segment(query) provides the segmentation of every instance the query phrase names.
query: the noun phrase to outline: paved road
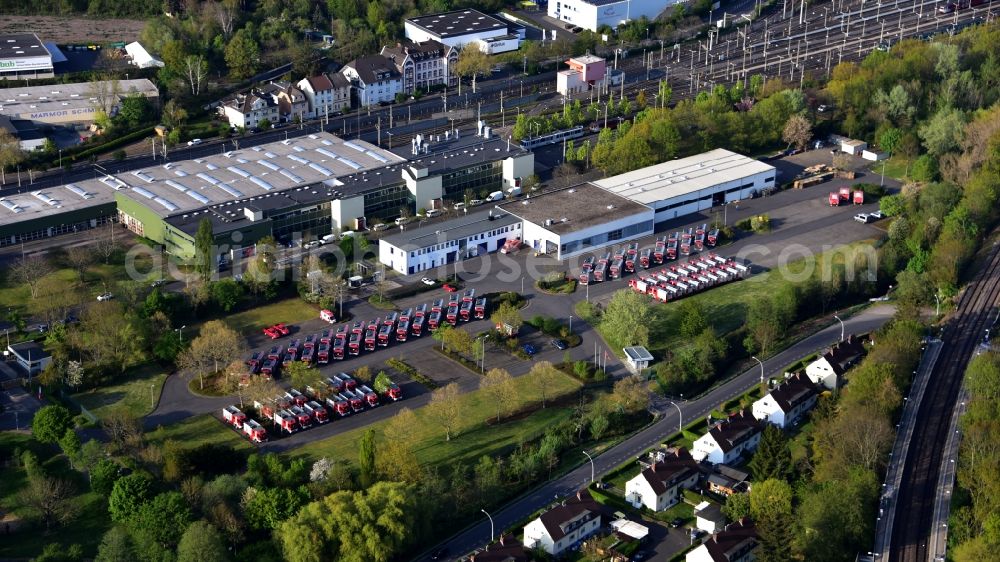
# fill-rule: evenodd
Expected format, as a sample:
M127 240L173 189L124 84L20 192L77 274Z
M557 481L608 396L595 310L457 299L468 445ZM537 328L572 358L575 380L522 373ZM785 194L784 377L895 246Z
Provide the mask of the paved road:
M584 464L566 475L546 483L499 510L491 513L497 529L505 529L512 524L551 503L553 498L569 495L589 483L591 470L590 464ZM648 448L660 443L681 425L676 409L668 404L661 411L662 417L655 423L617 446L594 458L595 471L598 476L608 472L627 460L637 457ZM723 402L741 394L760 382L761 368L754 367L699 398L679 405L685 420L702 417ZM828 327L794 345L764 363L766 377L780 376L780 369L798 359L827 347L839 338L840 328L839 324ZM446 545L451 553L466 553L484 545L490 535L490 523L485 518L447 541ZM889 306L876 306L846 321L847 333L869 332L881 326L891 318L895 308ZM427 560L425 556L416 560Z

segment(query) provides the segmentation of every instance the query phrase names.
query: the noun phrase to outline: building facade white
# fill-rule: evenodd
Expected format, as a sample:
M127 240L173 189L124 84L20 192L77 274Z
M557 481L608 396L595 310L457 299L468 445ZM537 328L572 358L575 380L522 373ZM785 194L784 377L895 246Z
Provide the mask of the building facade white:
M218 109L221 115L226 118L232 127L247 128L254 128L260 126L261 122L266 120L270 123L278 123L280 116L278 103L269 96L251 92L247 93L240 93L224 100Z
M629 21L645 17L652 21L671 5L679 3L681 0L549 0L547 13L551 17L566 23L596 32L601 27L606 25L614 29Z
M308 118L321 118L331 116L349 109L351 104L351 88L350 81L341 74L318 74L318 75L302 79L296 84L303 93L308 101Z
M383 237L379 242L379 261L389 268L403 274L413 274L477 256L498 251L508 239L521 237L521 221L512 215L493 211L482 211L455 219L403 231L399 233Z
M467 43L476 43L480 49L489 54L518 49L520 40L519 35L511 33L507 22L474 9L463 9L407 19L404 24L405 37L416 44L431 40L439 42L449 47L459 49Z
M601 506L594 501L585 490L577 493L575 497L567 499L560 505L555 506L527 524L523 531L523 544L527 549L540 548L555 557L579 545L583 540L599 531L601 527Z
M655 211L655 219L657 223L759 195L763 190L775 187L776 171L774 167L754 159L723 149L716 149L705 153L670 161L592 182L597 186L650 207Z
M458 49L443 44L434 40L417 43L408 40L393 47L383 47L381 55L391 60L402 77L402 88L404 92L412 94L418 89L426 91L433 86L441 85L454 86L457 82L457 78L453 71L458 58Z
M653 234L653 210L644 205L638 204L599 188L592 184L582 184L574 187L546 193L540 196L506 203L499 207L525 220L522 229L524 243L536 251L556 256L560 260L605 246Z
M364 107L377 104L393 102L398 94L403 92L402 77L396 69L394 63L381 55L372 55L353 60L346 64L341 70L341 74L350 80L354 86L359 106Z
M0 34L0 79L15 80L23 80L43 78L50 78L54 76L53 56L46 45L41 41L35 33Z
M690 454L683 448L657 459L625 484L625 500L637 508L645 507L653 511L663 511L677 504L680 500L683 490L693 488L699 480L699 472Z
M815 406L818 396L814 384L806 375L796 374L783 381L766 395L753 403L752 411L755 418L775 425L783 429L797 422L801 417Z
M152 55L138 42L132 42L125 46L126 53L129 58L131 63L139 68L163 67L165 63Z
M715 426L694 442L691 454L696 461L707 461L712 464L730 464L736 461L745 453L751 453L759 443L762 426L751 414L746 411L742 411Z

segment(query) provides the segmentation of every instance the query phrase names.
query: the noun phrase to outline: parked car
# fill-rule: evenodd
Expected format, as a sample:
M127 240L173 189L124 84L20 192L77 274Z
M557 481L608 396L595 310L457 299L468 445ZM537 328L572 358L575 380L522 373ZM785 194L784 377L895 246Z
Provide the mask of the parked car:
M871 222L872 219L871 219L869 214L865 213L860 213L853 216L854 220L855 220L862 223L866 223Z
M168 281L164 279L160 279L152 281L151 286L153 288L161 287L162 286L166 285Z
M683 525L684 524L684 520L683 519L678 517L679 518L675 518L670 521L670 527L673 528L677 528Z
M522 347L523 352L529 356L530 357L531 357L537 353L536 349L533 345L529 344L524 344Z
M939 5L938 10L938 14L949 14L954 12L956 8L955 4L949 2Z
M465 208L465 206L464 202L458 202L453 205L453 209L457 211L460 211Z
M377 223L377 224L372 225L371 230L376 232L388 229L389 225L386 223Z
M829 110L829 107L826 105L819 105L817 109L819 113L820 112L825 112Z
M469 206L476 206L480 205L484 203L484 201L480 199L473 199L469 201Z
M883 213L879 210L880 211L875 211L868 214L869 218L873 220L879 220L883 218L885 218L884 217Z
M423 277L422 279L421 277L421 282L426 285L431 286L437 283L433 280L427 277Z
M110 292L106 292L98 295L97 298L98 301L108 301L113 299L114 295Z
M553 346L557 348L559 350L566 350L568 347L567 343L563 340L559 339L553 339L551 342Z
M201 144L203 142L201 138L196 138L191 140L187 143L189 147Z
M394 221L397 227L409 223L411 219L408 217L399 217L397 218Z
M453 292L457 291L457 289L449 284L445 283L442 287L445 291L450 293Z

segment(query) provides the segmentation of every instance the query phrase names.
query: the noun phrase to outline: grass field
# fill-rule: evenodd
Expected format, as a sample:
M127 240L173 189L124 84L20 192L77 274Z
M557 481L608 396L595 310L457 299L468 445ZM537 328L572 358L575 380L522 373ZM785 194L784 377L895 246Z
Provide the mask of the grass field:
M204 414L189 418L181 422L159 427L155 430L147 434L147 440L151 443L161 445L168 440L173 440L182 444L186 447L194 447L208 443L212 443L230 446L238 450L254 448L251 444L210 414Z
M135 417L139 418L151 412L154 407L153 399L158 399L167 375L160 366L153 364L148 364L137 368L127 374L122 381L90 391L81 392L72 396L81 404L97 417L101 418L111 411L122 407Z
M435 466L445 464L473 462L483 455L495 455L522 442L538 438L549 428L569 418L572 414L571 408L552 406L538 410L528 416L504 422L498 425L486 426L485 419L496 413L490 399L483 391L474 391L461 396L462 410L468 413L450 442L444 441L444 431L428 419L423 408L415 410L417 422L410 430L410 443L422 464ZM356 461L359 440L368 427L375 429L381 439L383 430L389 421L384 421L295 449L290 452L291 456L307 458L311 462L324 457L339 460ZM561 375L555 381L548 393L550 399L574 392L582 385L570 376ZM538 401L534 392L520 393L514 411Z
M269 325L280 322L291 324L318 317L318 312L316 308L298 298L290 298L280 301L257 306L248 310L233 314L225 318L225 322L232 328L238 331L245 336L252 334Z
M902 156L896 155L885 162L884 172L886 177L892 178L902 182L908 181L906 176L909 170L912 166L912 161ZM877 163L871 168L871 173L877 176L881 176L883 169L883 163Z
M22 532L31 535L31 539L0 541L0 558L30 558L38 555L49 542L58 541L64 545L77 544L83 545L85 557L93 557L103 534L110 526L104 498L90 490L85 477L71 468L64 456L55 454L56 449L40 445L27 435L11 432L0 433L0 449L11 451L18 449L35 451L47 475L72 481L79 494L73 500L78 515L68 527L54 530L49 535L29 524ZM27 476L21 468L6 467L0 480L0 509L13 512L16 516L23 516L27 513L19 505L18 496L27 484Z

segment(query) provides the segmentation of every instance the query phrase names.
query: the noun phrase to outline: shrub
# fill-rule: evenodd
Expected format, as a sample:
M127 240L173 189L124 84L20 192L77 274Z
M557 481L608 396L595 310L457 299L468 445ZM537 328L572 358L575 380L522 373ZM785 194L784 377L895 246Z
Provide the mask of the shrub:
M770 222L769 215L765 214L757 215L750 218L750 223L751 229L755 232L765 232L770 231L771 227Z
M113 158L118 161L122 161L126 159L127 156L126 152L122 149L118 149L120 150L116 150L113 154Z
M926 154L921 156L913 163L912 170L912 176L914 180L928 182L937 180L938 174L938 167L936 159Z

